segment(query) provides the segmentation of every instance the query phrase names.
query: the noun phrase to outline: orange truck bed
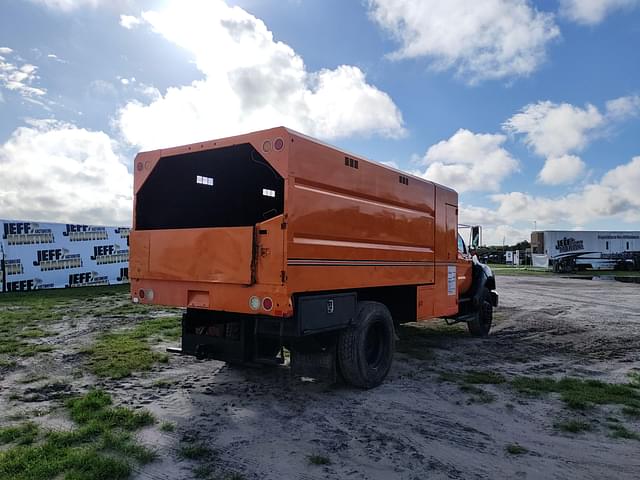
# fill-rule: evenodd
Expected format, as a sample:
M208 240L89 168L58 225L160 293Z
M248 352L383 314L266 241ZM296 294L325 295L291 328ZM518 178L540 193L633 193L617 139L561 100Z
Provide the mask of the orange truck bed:
M238 362L272 361L283 347L290 349L293 369L301 372L321 366L332 376L339 364L344 378L354 385L369 387L379 383L388 370L398 323L471 312L484 300L484 284L466 299L464 293L473 291L471 259L457 233L457 192L442 186L337 149L283 127L238 136L138 154L134 163L134 219L130 239L130 274L133 302L187 307L182 326L182 353ZM483 273L475 270L474 279Z
M257 310L264 315L285 317L293 315L292 297L295 293L359 289L371 287L414 285L417 291L417 315L420 319L457 313L457 291L451 292L448 282L448 267L456 264L457 193L453 190L339 150L283 127L238 136L139 154L135 161L135 212L131 243L130 274L133 294L140 302L255 314L249 299L270 297L274 306ZM252 174L250 189L242 188Z

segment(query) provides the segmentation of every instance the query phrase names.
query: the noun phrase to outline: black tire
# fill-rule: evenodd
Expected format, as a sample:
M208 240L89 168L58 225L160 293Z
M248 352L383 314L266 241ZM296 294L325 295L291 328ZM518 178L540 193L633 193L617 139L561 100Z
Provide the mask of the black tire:
M490 291L485 287L480 295L479 302L474 319L468 322L468 328L471 335L475 337L487 337L489 333L492 324L493 308Z
M395 346L394 324L390 313L386 306L377 302L366 301L358 303L356 315L352 324L339 334L337 356L341 374L346 382L359 388L368 389L375 387L382 383L388 373L392 363Z

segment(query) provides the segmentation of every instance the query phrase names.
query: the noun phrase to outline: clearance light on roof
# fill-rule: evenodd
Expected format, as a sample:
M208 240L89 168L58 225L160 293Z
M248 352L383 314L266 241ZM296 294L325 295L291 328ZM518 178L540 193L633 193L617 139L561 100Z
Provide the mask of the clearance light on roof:
M266 153L268 153L272 151L273 150L280 151L284 149L284 140L281 138L277 138L273 141L269 140L265 140L262 145L262 151Z

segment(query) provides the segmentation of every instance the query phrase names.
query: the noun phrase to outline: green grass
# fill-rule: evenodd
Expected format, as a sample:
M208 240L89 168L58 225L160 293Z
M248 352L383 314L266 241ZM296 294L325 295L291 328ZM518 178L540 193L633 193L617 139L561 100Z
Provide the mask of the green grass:
M208 447L202 443L198 442L194 443L186 443L180 446L178 453L179 457L184 459L195 460L209 460L215 456L215 452Z
M11 369L16 367L17 366L17 362L13 360L10 360L0 359L0 368L4 368Z
M632 418L640 418L640 408L625 406L627 407L623 407L622 412L625 415Z
M116 480L128 478L134 463L146 464L155 458L155 453L138 444L132 435L133 432L154 422L153 416L147 412L138 412L122 407L114 407L108 394L99 390L92 390L83 396L68 400L65 405L70 417L75 422L75 428L67 431L45 431L29 423L3 430L3 437L10 446L7 450L0 451L0 478L19 480L63 479L72 480Z
M27 329L21 331L18 336L22 338L38 338L45 337L54 336L57 334L54 332L50 332L37 328Z
M0 365L10 363L13 357L30 357L53 350L52 346L38 343L39 339L56 335L50 329L51 324L62 321L64 316L72 318L78 315L87 314L91 306L86 302L101 297L121 296L124 301L128 290L128 285L105 287L93 287L5 293L0 296Z
M536 395L552 393L558 393L568 407L574 409L585 409L594 405L613 404L621 405L633 408L640 408L640 391L631 384L615 384L594 380L585 380L567 377L559 380L548 377L520 377L511 382L512 387L521 393Z
M505 447L505 451L510 454L513 455L519 455L524 454L529 452L530 451L526 448L516 443L512 443L514 444L509 444Z
M500 374L492 371L484 370L480 370L476 371L468 371L463 374L462 379L465 383L476 384L501 384L506 382L506 378Z
M309 455L307 458L309 464L316 465L330 465L331 461L328 457L320 455L315 454L313 455Z
M489 264L490 267L495 274L501 276L565 276L583 277L602 276L631 277L636 277L640 276L640 271L612 270L595 270L577 271L573 273L556 273L542 269L536 268L529 266L514 267L501 264Z
M618 424L609 424L610 433L609 436L613 438L631 439L640 441L640 434L636 432L632 431L628 429L622 425Z
M503 265L489 265L491 269L496 276L546 276L553 275L553 272L542 269L524 268L510 267Z
M151 350L150 344L155 338L175 339L180 337L180 318L173 317L161 317L145 321L132 329L114 333L107 333L100 337L93 346L85 350L90 356L88 364L93 373L101 377L117 379L126 377L137 371L149 371L156 362L166 363L168 359L167 354Z
M566 420L555 423L554 427L561 431L571 433L579 433L592 430L592 425L588 422L583 421L581 420L574 419L570 420Z
M27 422L20 425L2 428L0 430L0 444L15 443L19 445L26 445L31 444L36 440L38 433L38 429L37 425L31 422Z
M176 427L175 424L174 424L170 422L163 422L159 427L161 431L166 432L171 432L175 431Z

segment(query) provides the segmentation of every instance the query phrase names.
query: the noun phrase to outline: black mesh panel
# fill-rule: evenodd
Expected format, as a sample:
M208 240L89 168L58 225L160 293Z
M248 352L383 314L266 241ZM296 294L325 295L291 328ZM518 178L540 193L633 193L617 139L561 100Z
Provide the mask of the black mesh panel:
M284 199L284 180L249 143L216 149L189 153L161 158L137 194L136 203L136 229L143 230L193 228L250 226L283 213Z

